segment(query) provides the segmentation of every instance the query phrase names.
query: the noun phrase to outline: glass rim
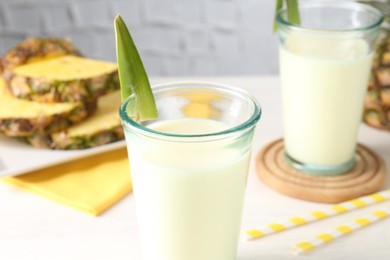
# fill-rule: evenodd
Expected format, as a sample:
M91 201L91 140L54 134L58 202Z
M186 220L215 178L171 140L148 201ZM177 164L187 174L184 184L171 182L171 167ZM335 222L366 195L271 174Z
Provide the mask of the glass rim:
M126 108L128 103L134 96L134 94L131 95L122 102L119 111L120 120L123 126L128 126L136 130L137 132L147 134L152 134L157 136L166 137L183 138L181 139L191 138L219 137L234 134L250 128L258 122L262 114L262 110L253 95L242 89L234 86L212 82L202 81L176 81L174 82L170 82L158 84L152 86L152 91L157 92L165 90L185 87L194 88L202 88L207 89L211 88L226 93L237 95L237 94L249 100L252 104L254 109L248 119L238 125L231 127L222 131L200 134L178 134L158 131L144 126L130 118L127 114Z
M308 8L306 9L312 8L325 7L323 6L330 7L334 7L338 8L342 7L351 9L353 8L357 10L368 10L372 13L377 14L377 20L368 25L357 28L343 29L323 29L312 27L306 26L302 26L298 24L291 23L284 18L283 19L283 15L287 12L286 6L281 10L277 12L276 17L277 22L281 25L290 27L291 28L297 30L307 31L311 30L319 32L330 33L328 32L337 33L353 32L362 31L367 31L375 28L380 26L384 20L384 16L382 12L376 8L373 7L366 4L354 2L336 2L322 1L318 1L314 3L309 3L307 2L302 4L297 8Z

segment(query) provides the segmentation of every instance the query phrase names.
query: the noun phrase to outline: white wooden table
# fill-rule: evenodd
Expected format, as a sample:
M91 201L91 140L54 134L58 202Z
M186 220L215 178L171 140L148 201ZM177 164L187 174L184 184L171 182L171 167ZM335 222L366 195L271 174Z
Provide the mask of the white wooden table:
M38 196L30 194L0 183L0 260L7 260L111 260L141 260L135 215L134 199L131 193L111 209L99 217L93 217L55 203ZM380 207L390 204L390 202L385 203L367 208L253 241L246 241L244 234L239 243L238 260L274 259L278 260L289 259L355 259L363 259L390 260L390 219L382 221L301 256L295 256L290 253L290 247L295 243L350 220ZM279 81L277 77L217 77L213 78L165 78L153 79L151 83L156 83L179 80L207 80L239 86L254 94L262 106L263 114L256 131L253 149L253 158L263 146L283 135ZM253 159L249 175L243 217L242 230L260 226L273 221L327 207L327 205L298 200L280 194L270 189L261 182L255 172ZM368 146L384 157L387 164L390 169L390 133L380 131L361 125L359 141ZM390 187L390 181L386 187Z

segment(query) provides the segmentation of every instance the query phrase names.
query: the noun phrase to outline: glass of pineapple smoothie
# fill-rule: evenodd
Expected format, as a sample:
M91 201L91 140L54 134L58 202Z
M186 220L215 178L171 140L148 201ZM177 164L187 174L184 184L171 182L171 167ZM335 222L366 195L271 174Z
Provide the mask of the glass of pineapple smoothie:
M329 176L342 174L354 166L358 129L362 116L364 99L368 83L373 53L373 44L377 36L383 17L379 11L366 5L350 2L316 2L299 5L301 24L293 24L288 21L288 15L286 10L280 11L276 17L279 29L280 45L280 75L281 79L284 131L285 159L293 167L308 174Z
M235 260L236 256L244 194L249 165L253 133L261 113L260 107L249 94L238 88L224 86L212 83L183 82L160 85L152 87L159 115L158 119L140 123L128 116L127 110L134 100L135 96L130 96L121 106L120 115L125 131L134 191L142 252L145 260Z

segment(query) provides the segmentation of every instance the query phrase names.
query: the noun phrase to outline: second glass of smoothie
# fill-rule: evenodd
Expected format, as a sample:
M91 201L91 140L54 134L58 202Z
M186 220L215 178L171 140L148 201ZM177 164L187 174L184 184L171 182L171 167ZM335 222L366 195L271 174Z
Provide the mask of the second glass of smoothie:
M358 129L362 116L365 95L367 90L373 52L373 46L379 30L383 17L379 11L366 5L350 2L316 2L299 5L301 24L293 24L288 21L288 11L283 10L277 14L280 40L280 72L282 92L282 101L284 121L284 132L285 158L290 165L298 170L309 174L326 176L342 174L354 166Z

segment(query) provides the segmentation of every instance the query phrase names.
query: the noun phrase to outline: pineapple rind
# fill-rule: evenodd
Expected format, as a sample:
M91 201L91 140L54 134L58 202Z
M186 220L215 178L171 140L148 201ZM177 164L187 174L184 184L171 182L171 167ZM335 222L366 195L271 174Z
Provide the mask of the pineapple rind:
M59 134L57 137L59 139L52 139L53 135L36 135L28 137L24 137L22 140L37 148L48 148L58 150L69 150L86 149L119 141L124 139L123 127L120 125L112 128L103 130L90 135L78 136L74 136L70 137L66 136L65 131L62 140Z
M370 108L365 110L364 115L365 122L371 126L378 129L383 129L390 128L390 112L386 117L386 115L382 113L381 109Z

